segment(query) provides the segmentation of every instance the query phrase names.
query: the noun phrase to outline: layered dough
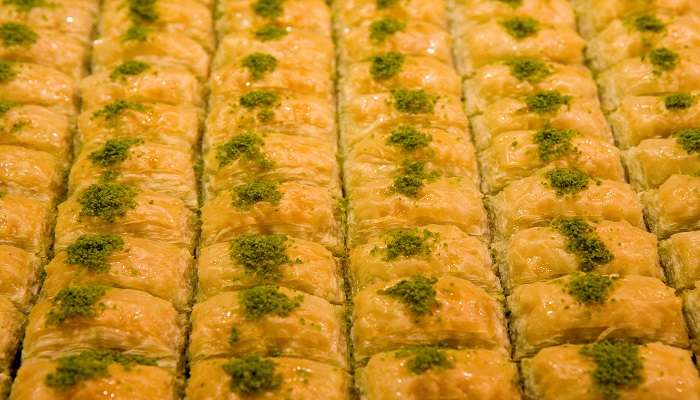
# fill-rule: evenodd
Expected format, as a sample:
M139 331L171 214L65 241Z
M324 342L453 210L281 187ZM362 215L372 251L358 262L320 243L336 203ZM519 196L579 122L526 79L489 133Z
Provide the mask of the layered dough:
M670 70L660 71L649 61L649 57L642 59L641 57L626 59L600 74L597 79L601 92L602 105L607 112L617 109L626 96L645 96L660 93L687 92L700 91L700 55L690 49L677 52L677 64Z
M234 133L246 131L304 136L310 136L324 140L328 143L336 143L335 106L324 98L313 95L304 95L279 89L270 90L278 96L278 103L271 107L257 107L253 109L241 106L240 98L247 93L228 94L224 97L211 97L206 124L207 130L203 145L205 150L213 148L231 138ZM264 110L267 115L263 118L259 117Z
M516 287L508 298L508 304L512 317L511 329L515 338L515 357L520 358L532 355L542 348L567 343L584 343L605 339L615 340L624 339L643 341L659 341L669 345L686 348L690 345L683 316L681 299L675 295L674 290L657 278L629 275L616 280L602 303L588 305L577 301L566 289L571 277L565 277L546 282L527 284Z
M368 180L358 187L350 188L348 194L350 205L348 216L348 228L351 240L356 241L369 235L393 229L430 224L441 224L454 225L468 235L481 236L488 233L487 218L480 193L470 180L458 177L447 177L441 176L426 182L415 197L409 197L392 190L393 180L390 173L386 176Z
M25 310L35 294L40 262L39 258L23 250L16 247L5 245L0 245L0 294L12 302L15 306L21 310Z
M510 182L533 174L544 167L556 167L575 168L591 176L603 179L623 182L625 177L620 158L620 152L614 145L607 141L588 137L574 133L570 140L571 150L562 155L554 157L547 161L543 161L536 139L537 131L512 131L499 134L492 138L490 146L480 153L484 192L497 192Z
M51 203L54 199L63 184L63 172L54 156L42 151L27 149L19 146L5 145L0 145L0 188L3 192L30 197Z
M52 155L61 163L67 163L70 148L69 144L73 129L69 117L63 113L44 106L29 104L14 104L6 112L0 114L0 143L4 145L15 145L43 151Z
M596 366L594 361L580 353L582 346L576 345L562 345L541 350L534 358L523 360L522 365L526 394L530 398L546 400L600 400L605 398L598 389L593 376ZM642 362L641 383L633 388L619 387L619 398L625 400L672 400L679 399L696 400L700 398L700 380L692 362L691 355L687 350L679 349L660 343L650 343L639 347L639 356Z
M244 356L252 353L302 358L326 363L340 367L344 367L346 363L345 355L346 347L341 307L333 305L321 298L294 290L281 287L278 291L293 301L298 300L298 306L294 308L286 315L263 315L256 319L248 316L240 298L242 292L223 292L195 305L191 316L192 326L189 351L191 359L196 362L203 359L218 357ZM235 327L235 340L229 339Z
M659 32L641 32L630 25L629 19L625 20L618 19L613 21L599 33L588 43L586 51L588 57L591 61L591 66L594 70L601 71L606 69L625 59L641 57L651 47L664 47L673 50L679 50L700 47L700 19L698 15L690 14L674 17L661 14L657 15L651 14L664 24L663 29Z
M286 255L291 262L279 266L280 275L268 281L289 288L305 292L325 299L335 304L342 303L344 296L340 267L329 250L317 243L287 236L285 242ZM219 293L244 289L256 286L261 283L266 283L266 279L258 277L236 261L232 255L230 243L219 243L202 248L198 260L198 296L200 301L214 296Z
M258 15L254 10L251 3L237 0L224 0L217 2L217 11L220 16L216 21L216 30L221 34L238 32L237 33L254 32L272 22L276 25L289 30L301 30L310 31L320 36L331 37L331 16L327 4L322 0L288 0L282 3L282 14L275 18L269 18L263 15Z
M336 12L340 27L345 29L359 25L365 21L387 17L409 21L419 21L431 23L445 29L447 21L447 7L446 3L430 3L419 0L411 0L400 2L391 2L381 8L375 0L348 0L350 1L339 2L336 6Z
M153 21L146 21L145 26L154 31L177 33L192 38L210 51L214 40L212 14L210 7L197 0L159 0L153 3L153 8L157 18ZM122 35L131 25L132 16L130 10L129 2L122 0L106 0L102 5L98 26L101 36L115 36Z
M51 228L50 220L52 215L51 207L49 203L28 197L10 194L0 195L0 243L17 247L41 257L46 256L50 243L49 233Z
M259 233L268 233L285 234L302 239L314 241L332 248L339 246L341 232L339 224L336 219L338 194L329 189L306 183L290 181L279 184L278 191L281 196L278 202L261 201L247 207L235 206L236 196L233 190L222 191L207 201L202 208L202 244L207 245L228 241L242 234Z
M358 292L354 297L353 322L352 334L354 345L354 355L356 359L361 360L377 353L406 346L426 345L440 343L459 348L472 347L506 350L510 348L502 307L498 301L482 289L465 280L450 276L442 276L433 285L437 304L428 314L416 315L396 298L380 292L400 282L395 280L370 286Z
M700 126L700 104L695 102L685 109L668 109L665 105L665 96L629 96L622 99L617 110L608 116L617 140L621 148L626 148L640 144L644 139L659 138L664 138L684 129Z
M696 230L700 229L700 176L682 175L673 175L657 189L645 191L641 195L649 222L654 233L663 238L678 232Z
M63 0L60 2L36 5L29 10L25 10L16 4L6 3L0 5L0 20L5 21L16 21L24 23L30 26L48 30L71 34L87 39L92 31L99 6L97 2L90 0Z
M23 362L13 387L11 400L87 400L107 396L111 398L127 398L133 400L149 400L153 399L174 400L178 398L177 391L177 379L173 373L157 366L133 365L126 367L116 363L108 365L107 370L108 376L93 378L80 382L67 390L61 391L48 387L45 383L47 376L55 372L58 365L56 361L41 359L31 359Z
M692 337L696 340L700 334L700 285L696 283L696 287L692 289L685 291L682 295L684 303L684 310L689 329ZM693 347L694 352L698 350Z
M676 138L662 138L660 139L646 139L637 146L626 151L624 155L631 183L639 190L644 190L658 187L675 174L692 174L700 170L700 159L699 155L687 153L677 142Z
M143 142L131 145L126 152L126 159L112 166L104 167L91 159L92 154L104 150L104 146L84 146L81 153L77 158L72 168L69 179L69 193L78 193L101 180L106 170L118 174L114 181L132 186L141 190L147 190L175 197L181 200L189 207L193 209L197 207L197 197L195 176L191 154L167 145Z
M493 216L493 222L496 233L502 237L507 237L519 230L545 224L556 218L579 217L590 219L600 219L612 221L625 221L636 227L644 227L642 212L642 205L637 195L627 183L607 180L590 181L587 187L577 194L559 196L548 184L543 176L536 175L510 183L497 195L489 197L488 203Z
M37 303L30 314L27 326L22 356L23 360L55 357L61 354L87 349L110 349L122 351L128 354L158 359L162 365L175 369L184 343L183 324L177 312L170 303L139 290L110 288L96 303L94 316L73 316L60 323L48 323L47 316L54 306L52 298L44 298Z
M15 74L12 78L0 83L0 89L3 94L3 100L23 104L29 104L47 107L59 112L70 115L74 113L76 104L76 85L73 78L51 67L25 62L9 63L11 73Z
M225 143L205 153L204 157L205 163L205 191L211 196L217 193L247 182L256 177L263 177L268 179L305 182L320 186L339 190L340 185L339 178L340 174L336 156L335 143L331 143L326 139L307 136L295 136L283 134L256 135L262 143L259 147L259 151L266 161L262 166L260 160L250 159L250 156L242 155L233 160L222 163L220 153L226 145ZM234 141L237 136L230 136Z
M694 286L696 281L700 281L700 231L694 231L692 232L686 232L673 235L667 240L661 242L660 253L667 272L672 285L679 289Z
M60 251L45 268L46 276L42 290L43 296L54 297L62 288L74 285L94 284L139 290L168 301L179 310L184 310L188 305L190 298L191 284L190 280L193 261L188 250L166 243L140 238L121 236L124 244L122 248L111 253L105 260L107 267L107 271L96 271L82 265L69 264L67 251Z
M297 399L309 399L342 400L348 399L348 390L349 378L343 369L326 364L308 360L288 357L276 357L271 359L275 365L274 371L281 379L280 387L265 391L258 395L261 398L271 399L281 396ZM232 391L230 387L231 376L224 371L223 367L230 359L218 358L199 362L193 364L187 390L187 397L191 400L207 400L211 399L232 400L237 400L249 397L250 396Z
M104 108L86 110L78 117L78 132L76 140L80 146L90 143L97 145L114 138L136 138L150 142L164 144L176 147L182 150L192 152L192 148L198 143L200 131L199 127L203 112L195 106L178 106L156 103L152 103L145 106L143 110L126 109L113 118L105 118L94 115Z
M535 79L529 78L521 79L513 75L513 67L508 64L511 60L489 64L478 68L470 78L464 83L465 105L468 115L487 112L491 104L505 97L522 97L540 91L557 91L564 95L592 99L597 97L597 88L589 69L582 65L573 65L550 62L540 58L533 58L529 60L543 63L548 73L544 74L540 81L539 76Z
M453 276L466 280L491 293L499 293L500 284L495 274L487 244L479 239L466 234L453 225L426 225L417 228L416 233L421 236L430 235L430 250L428 254L423 253L410 256L401 255L390 260L387 255L387 244L392 233L391 231L369 237L366 242L353 248L349 254L349 267L354 289L359 290L378 283L392 281L399 278L407 278L421 273L433 276Z
M518 2L496 2L489 0L468 0L457 3L455 17L460 26L465 26L470 23L487 21L507 17L514 16L537 18L547 21L548 24L556 26L567 27L574 29L576 28L576 19L571 4L565 0L550 0L546 1L536 0L525 0Z
M596 138L602 141L610 141L611 132L597 98L590 98L572 97L567 105L562 105L550 112L538 113L529 109L524 97L518 98L503 98L491 103L483 114L476 116L472 119L472 130L477 148L482 149L489 145L491 141L497 134L510 131L533 130L541 129L547 126L560 130L573 130L586 137Z
M110 71L125 60L136 60L162 66L180 66L188 68L196 76L203 80L208 76L210 57L206 50L196 41L186 36L177 33L158 31L147 31L145 40L124 40L122 35L105 36L94 41L93 48L93 58L94 72L99 73L106 70Z
M535 227L516 232L506 240L494 243L493 247L497 252L497 258L502 278L509 288L523 284L547 280L573 273L581 269L581 261L577 255L568 250L568 239L553 227ZM659 262L656 236L639 227L633 226L625 221L601 221L594 223L589 223L594 229L597 237L613 255L612 260L593 269L601 274L622 275L641 275L663 279L664 275Z
M15 359L17 348L22 337L22 330L26 318L24 314L19 311L12 303L12 302L3 296L0 296L0 323L3 328L0 334L0 368L2 368L3 372L10 371L11 365ZM6 384L7 376L0 376L0 384Z
M446 368L433 368L418 374L409 370L409 356L402 356L401 351L380 353L370 358L367 365L358 369L356 378L361 400L408 400L465 398L477 400L520 400L520 390L517 384L517 368L509 359L508 355L500 351L480 349L468 349L466 350L444 350L449 361L453 364Z
M100 217L94 216L81 215L81 206L79 199L83 192L75 193L59 206L55 232L56 239L55 246L57 250L63 249L72 243L81 235L88 233L104 233L121 234L159 241L187 248L193 247L195 235L195 220L194 213L180 200L170 196L147 190L139 190L135 198L135 207L127 209L124 215L116 217L114 222L110 222Z
M135 75L113 75L120 71L116 69L94 74L82 80L81 85L81 92L82 108L89 109L102 107L117 100L122 100L134 102L158 103L183 106L192 105L200 107L204 106L204 91L202 85L188 69L178 66L168 67L146 64L146 70Z

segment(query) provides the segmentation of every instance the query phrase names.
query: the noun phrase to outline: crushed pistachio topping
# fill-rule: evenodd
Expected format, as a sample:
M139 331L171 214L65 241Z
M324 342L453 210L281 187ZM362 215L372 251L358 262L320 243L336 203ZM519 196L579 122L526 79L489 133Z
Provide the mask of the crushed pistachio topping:
M85 381L102 378L106 378L110 376L108 367L113 364L120 364L127 370L136 365L156 366L157 362L153 359L146 358L141 356L124 354L119 352L111 351L87 350L77 354L61 357L57 359L57 366L54 372L47 375L45 379L45 385L60 392L69 390L79 383Z
M120 163L127 159L129 149L133 146L143 143L143 140L135 138L118 138L114 139L110 139L99 149L89 154L89 158L93 164L103 167L110 167Z
M410 114L414 114L433 113L437 98L429 94L423 89L416 90L406 89L396 89L391 91L394 107L400 112Z
M280 100L280 96L276 92L268 90L254 90L242 96L239 100L240 105L245 108L252 109L258 108L262 110L257 115L258 120L263 123L272 120L274 113L271 109L278 105Z
M255 38L261 41L266 41L277 40L287 35L288 31L285 28L273 25L268 25L261 28L254 32Z
M234 345L238 342L240 338L240 334L237 328L233 327L235 328L232 328L228 338L228 341L229 345L233 346Z
M91 117L92 119L103 118L108 121L113 121L122 115L123 112L129 110L140 111L142 112L146 110L146 106L140 103L133 102L124 100L117 100L113 102L108 104L101 109L94 112Z
M125 215L128 210L136 207L136 190L129 186L122 184L111 182L101 182L90 186L79 196L78 201L81 206L80 216L97 217L102 219L107 222L113 223L117 218Z
M539 114L551 113L557 111L560 107L569 105L571 101L572 97L567 95L563 95L557 91L537 91L537 92L527 95L524 100L527 106L530 111Z
M592 373L592 377L597 389L605 400L617 400L620 396L620 390L637 388L644 380L643 373L644 367L643 362L639 354L639 345L623 342L614 342L604 341L596 343L585 345L580 349L580 354L593 360L595 364L595 368Z
M428 146L432 140L431 136L410 125L401 125L391 131L386 144L399 147L404 152L409 153Z
M11 81L15 79L17 75L17 72L14 67L10 62L4 61L0 61L0 83L6 83Z
M522 6L522 0L497 0L510 6L514 8L519 7L521 4Z
M4 100L0 100L0 117L2 117L3 116L13 108L19 105L18 103L11 101Z
M437 278L429 278L421 275L417 275L409 279L402 280L395 285L386 289L380 290L377 294L386 295L395 298L407 307L414 315L419 316L430 313L438 304L436 297L436 291L433 285L437 282Z
M257 179L245 184L239 185L233 189L234 206L241 208L247 208L259 202L268 202L274 204L278 204L282 197L282 194L279 190L279 184L275 181L264 179Z
M272 359L266 358L262 358L256 354L245 358L233 359L222 365L225 372L231 376L231 380L230 387L231 391L243 394L255 394L275 390L282 384L283 377L275 371L276 365Z
M673 93L675 94L668 95L663 98L664 104L667 110L672 111L677 111L684 110L690 108L694 104L695 100L693 96L688 93Z
M521 81L526 81L532 83L539 83L547 77L552 74L552 72L548 65L542 60L534 58L515 58L505 61L505 64L510 67L511 74L517 79Z
M540 159L545 162L549 162L569 154L576 152L576 148L572 143L572 139L578 132L571 130L561 130L553 128L549 126L545 126L544 128L536 132L534 136L534 142L538 148L538 154Z
M264 144L263 139L255 133L251 132L245 132L232 137L231 139L217 147L217 159L219 162L219 167L223 167L241 158L251 161L257 164L260 168L265 170L271 168L271 163L262 152L261 148Z
M94 317L103 306L99 301L106 293L109 287L100 285L82 285L78 286L70 286L63 289L53 298L53 305L46 317L46 322L49 324L59 325L72 318L81 317Z
M508 34L514 38L520 40L536 34L539 30L539 22L533 18L527 17L511 17L500 22L501 26L505 29Z
M597 234L595 228L579 218L553 220L552 226L557 230L566 238L567 242L566 250L571 253L577 256L582 270L586 272L593 270L596 266L607 264L613 260L614 256Z
M399 2L399 0L378 0L376 1L377 9L384 9L392 6Z
M402 21L390 17L375 21L371 23L369 28L370 32L370 38L372 42L377 43L382 43L392 35L398 32L403 31L406 27L406 23Z
M654 68L654 73L658 75L664 72L671 71L678 65L680 57L677 53L667 48L657 48L650 51L647 56L649 61Z
M389 79L397 75L400 71L405 61L405 57L403 54L396 52L390 52L374 56L371 59L370 73L374 80L384 80Z
M301 295L291 298L279 290L279 288L272 286L258 286L240 291L239 300L247 318L252 320L256 320L268 315L287 317L297 308L303 303L303 296Z
M8 5L16 7L20 11L24 12L28 12L32 9L38 7L44 7L50 4L45 0L3 0L2 3L4 5Z
M385 241L386 249L386 253L385 260L389 261L401 257L412 257L422 255L428 255L432 252L433 244L437 238L436 234L428 230L412 229L414 230L396 230L389 233Z
M136 25L127 29L127 30L122 37L122 41L126 42L131 41L141 42L145 42L148 38L149 29L143 26Z
M575 272L572 276L567 286L567 292L579 302L586 305L601 304L605 302L615 282L615 278L603 275L593 272Z
M274 56L265 53L255 52L245 57L242 61L242 66L248 69L253 80L260 80L267 74L274 71L276 69L278 62Z
M129 10L132 21L136 24L150 23L155 22L158 18L158 14L155 8L156 0L128 0Z
M430 172L426 168L425 161L411 161L407 162L404 162L400 170L400 172L394 179L391 189L400 194L410 197L416 197L426 182L433 180L440 174L435 171Z
M86 234L80 236L75 242L68 246L66 263L73 265L80 265L85 267L94 272L107 272L110 268L107 262L107 258L115 252L123 249L124 245L123 239L119 236L111 234Z
M700 128L689 128L679 132L674 135L678 144L689 154L700 153Z
M4 46L8 47L13 46L28 46L34 44L38 39L38 34L28 26L20 23L12 22L8 22L0 24L0 40Z
M635 29L641 32L648 32L657 33L663 31L665 27L663 22L654 15L638 15L632 19L632 24Z
M110 80L115 81L120 79L125 80L129 76L133 76L138 75L148 70L151 66L147 63L142 61L134 60L129 60L124 62L115 68L113 70L110 75Z
M436 347L427 346L423 347L418 347L400 350L395 353L396 358L410 358L406 364L407 369L414 374L421 374L432 369L450 369L454 367L453 363L449 358L447 352L443 349Z
M279 17L283 14L283 0L257 0L253 5L253 9L256 14L264 18L273 19Z
M232 241L230 247L230 253L232 261L236 262L244 267L246 273L254 275L263 280L276 279L281 275L280 268L283 265L292 263L287 254L287 244L288 238L284 235L253 234L240 237Z
M585 174L577 169L563 168L556 168L546 172L545 177L548 185L553 188L557 196L566 196L576 194L586 189L589 184L589 177Z

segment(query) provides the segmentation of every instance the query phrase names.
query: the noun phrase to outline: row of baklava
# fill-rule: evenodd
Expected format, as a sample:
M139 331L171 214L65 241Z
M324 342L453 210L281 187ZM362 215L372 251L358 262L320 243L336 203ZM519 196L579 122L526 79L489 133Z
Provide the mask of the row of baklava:
M348 201L348 269L353 293L352 340L356 369L356 386L361 399L394 399L461 398L502 399L519 398L516 366L510 360L510 348L502 302L502 290L489 253L487 216L479 189L480 179L468 121L461 102L461 80L455 69L452 54L453 38L449 30L447 2L437 1L348 0L335 2L340 78L338 87L340 134L345 190Z
M593 69L597 72L603 103L619 146L624 149L623 156L630 181L641 197L648 224L660 240L660 253L670 285L683 292L686 316L692 337L700 336L700 290L696 289L695 282L700 280L700 169L700 104L697 100L700 92L700 4L692 1L669 2L658 0L640 8L628 7L619 9L619 14L601 29L591 29L587 54ZM595 12L585 12L585 1L578 4L582 26L595 27L601 17Z
M81 107L74 144L75 161L68 177L68 199L58 206L53 258L45 269L45 279L38 301L28 318L20 368L11 393L11 399L73 399L84 398L175 399L181 396L187 312L191 296L194 245L197 235L197 185L194 166L204 105L204 83L208 73L209 51L213 46L212 5L205 1L185 0L103 0L92 55L92 74L80 82Z
M618 398L622 394L636 398L664 398L667 391L677 398L697 398L700 382L688 351L689 342L680 299L665 283L657 251L657 238L645 230L641 201L626 180L620 152L613 144L611 132L599 103L596 84L583 63L585 41L577 33L572 5L565 1L526 0L504 2L484 1L456 2L453 24L462 39L456 45L458 65L467 77L465 84L465 105L473 125L478 152L494 230L493 251L506 289L515 359L520 360L526 398L539 399L571 398L576 399ZM637 15L627 11L624 1L586 3L581 10L614 9L615 17L634 25ZM620 55L614 39L618 33L598 42L611 47L598 53L600 62L615 63L605 54ZM608 72L610 81L619 82L628 77L622 72Z
M91 38L99 3L94 0L73 0L50 6L42 3L19 1L3 1L0 7L0 319L3 329L0 339L0 398L5 398L8 392L12 370L22 327L38 289L40 272L50 253L56 202L64 193L64 179L70 160L71 142L78 105L78 82L86 71Z
M203 143L203 184L202 229L197 265L198 285L191 320L192 329L188 352L190 371L186 397L193 400L259 398L321 399L336 400L348 398L347 352L342 271L336 255L342 252L343 242L340 175L336 157L335 96L334 92L335 54L330 31L330 11L324 0L220 0L216 7L218 44L211 68L209 107Z

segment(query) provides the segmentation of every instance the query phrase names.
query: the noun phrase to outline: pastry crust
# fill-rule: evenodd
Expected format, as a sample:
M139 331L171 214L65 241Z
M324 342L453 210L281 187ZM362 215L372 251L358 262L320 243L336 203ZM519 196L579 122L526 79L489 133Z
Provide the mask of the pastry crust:
M22 105L17 104L0 116L0 144L15 145L43 151L52 155L64 166L68 161L69 143L73 130L72 124L68 116L61 112L42 106L28 104Z
M661 238L665 238L675 233L700 229L700 177L687 175L673 175L657 189L642 192L641 197L648 220L654 233Z
M67 400L94 399L104 395L113 398L127 398L131 400L148 400L152 399L173 400L177 399L177 382L173 373L157 366L131 365L128 368L118 364L110 364L107 368L108 376L82 381L66 391L61 391L48 387L45 383L47 376L55 372L57 367L57 361L38 359L33 359L23 362L13 387L11 399L16 400Z
M508 304L512 317L510 328L515 338L515 359L532 355L542 348L567 343L586 343L604 339L617 340L622 339L640 341L659 341L665 344L684 348L688 347L689 342L682 310L682 301L675 294L673 289L667 286L659 279L634 275L627 275L616 280L603 303L587 305L579 302L566 291L570 276L546 282L527 284L516 287L508 298Z
M194 213L180 200L170 196L147 190L139 190L135 198L135 207L128 209L124 215L116 218L114 222L109 222L99 217L81 216L81 206L78 199L83 192L75 193L59 206L55 232L56 240L54 246L57 251L64 249L82 235L88 233L102 233L121 234L159 241L190 249L194 245L195 231L195 220Z
M487 244L479 239L465 234L457 227L450 225L426 225L417 228L417 234L423 236L427 231L435 241L430 243L430 253L410 256L399 256L390 260L387 256L387 241L392 231L372 236L364 243L354 247L349 254L349 266L352 288L357 291L382 282L392 281L399 278L408 278L421 273L433 276L452 276L466 280L490 293L500 293L500 284L495 272Z
M36 304L29 316L23 348L22 359L27 360L35 358L52 358L62 354L88 349L109 349L122 351L128 354L158 359L161 365L173 369L177 365L184 342L183 324L177 312L170 303L139 290L110 288L98 301L101 305L94 316L78 316L70 318L59 324L48 323L47 315L53 307L52 299L44 298Z
M13 246L5 245L0 245L0 295L6 298L10 301L20 310L25 311L37 290L36 286L40 264L39 258L33 255L28 252Z
M682 295L684 306L684 310L691 336L695 342L699 336L700 338L700 286L697 281L695 284L695 288L684 291Z
M637 146L629 149L623 153L629 175L630 181L637 190L645 190L655 188L661 185L674 174L691 174L700 170L700 159L697 155L686 152L677 142L676 138L666 138L662 139L645 139Z
M182 34L159 31L148 31L145 41L133 40L124 41L122 35L105 36L93 42L93 73L99 73L105 71L110 71L125 60L138 60L161 66L179 66L189 68L191 72L201 80L205 80L208 76L210 57L206 50L196 41Z
M281 379L280 386L273 390L265 391L257 395L262 399L272 399L281 396L297 399L345 400L349 398L348 393L349 378L346 372L340 368L333 366L313 361L287 357L276 357L271 359L275 365L275 373L280 375ZM206 400L210 399L231 400L239 400L249 396L237 393L231 390L230 386L231 376L224 371L223 366L230 359L218 358L195 363L192 367L191 377L188 382L187 397L191 400Z
M283 3L281 15L275 18L268 18L256 14L250 2L234 0L222 0L217 3L217 9L220 16L216 21L216 29L220 35L237 32L253 32L273 22L289 31L294 30L310 31L322 37L331 37L331 14L326 2L322 0L288 0Z
M45 268L46 276L42 289L43 297L54 297L62 288L74 285L97 284L142 291L170 302L178 310L186 309L190 299L192 267L194 262L188 250L169 244L146 239L124 236L120 236L124 243L122 249L114 251L106 259L107 271L95 271L82 265L69 264L66 251L60 251Z
M51 67L27 62L9 63L11 71L17 74L11 79L0 83L0 89L3 94L3 100L23 104L30 104L47 107L59 112L70 115L75 112L77 87L75 79Z
M494 243L493 247L497 253L497 261L503 281L509 289L519 285L548 280L579 271L581 267L580 259L573 253L567 249L568 241L557 229L550 227L535 227L516 232L509 239ZM603 274L618 275L642 275L664 280L663 271L659 262L656 236L641 228L633 226L624 221L616 222L608 221L592 222L587 223L593 226L597 237L613 255L612 260L604 264L597 264L593 270Z
M257 276L252 272L247 271L244 266L234 260L231 250L231 243L218 243L202 248L198 260L198 299L202 301L220 293L250 288L259 284L272 283L311 294L323 298L332 303L337 304L342 303L344 296L340 267L329 250L317 243L287 236L285 242L287 256L290 262L279 266L280 276L267 280Z
M0 145L0 189L7 193L31 197L45 202L52 203L63 185L63 172L54 156L42 151L28 149L18 146Z
M671 284L676 288L680 289L694 286L696 281L700 281L700 231L694 231L675 234L665 241L661 242L659 251Z
M510 347L501 304L484 290L465 280L450 276L443 276L434 283L437 305L429 314L416 316L403 304L397 299L378 292L398 284L397 280L370 286L358 292L354 298L353 321L352 333L354 344L354 355L357 360L362 360L377 353L403 347L441 343L458 348L473 347L508 351Z
M423 0L411 0L399 2L393 2L387 6L380 9L375 0L348 0L335 4L335 12L339 21L338 24L344 29L357 26L366 21L388 17L408 21L418 21L430 23L445 29L447 25L447 2L427 2Z
M61 0L63 1L50 4L50 6L44 5L35 6L29 10L25 10L11 3L0 5L0 21L14 21L21 22L30 26L51 31L58 31L63 33L72 34L82 39L87 42L95 24L95 18L98 12L99 4L92 0Z
M534 138L538 131L511 131L496 135L491 141L491 145L480 153L480 164L482 168L483 181L482 185L484 192L491 193L499 191L510 182L537 173L538 170L549 167L558 167L575 168L589 175L597 178L624 182L625 176L620 159L620 152L615 146L607 141L576 134L571 138L571 151L545 162L539 154L539 146Z
M444 350L452 365L448 368L434 368L419 374L412 373L408 367L408 358L400 356L401 351L381 353L371 357L367 365L357 370L357 384L361 400L417 400L431 398L437 399L458 398L465 398L477 400L520 400L520 390L517 384L517 368L507 355L500 351L477 349L467 349L465 350Z
M157 17L154 22L146 22L144 26L155 31L169 32L187 36L195 40L209 51L213 51L214 37L212 15L211 8L197 0L159 0L152 5ZM128 3L122 0L105 0L102 5L98 26L101 36L120 36L132 25L132 19Z
M90 109L102 107L117 100L122 100L134 102L158 103L174 105L193 105L199 107L204 106L204 90L202 85L192 73L186 68L178 66L166 67L155 65L146 64L148 69L136 75L121 75L113 76L116 70L104 71L85 78L81 83L82 109Z
M457 22L457 26L467 26L471 23L492 20L500 18L513 16L537 18L545 21L549 24L555 26L567 27L572 29L576 29L576 20L571 3L565 0L550 0L546 1L536 0L526 0L516 3L496 2L489 0L462 0L455 2L456 7L453 16Z
M512 182L498 194L487 199L493 218L493 224L497 236L504 238L519 230L545 224L556 218L579 217L596 220L625 221L636 227L644 227L642 212L642 205L637 195L627 183L615 181L605 180L589 183L588 187L576 194L568 196L558 196L547 184L544 177L537 175Z
M0 243L17 247L40 257L46 257L50 242L51 220L52 216L51 207L49 203L28 197L10 194L0 197Z
M345 355L346 349L341 307L333 305L321 298L301 292L281 287L278 291L292 299L298 298L301 303L286 316L265 315L258 319L248 318L240 301L241 292L223 292L195 305L191 316L192 328L189 351L191 359L195 362L206 358L240 356L256 353L264 356L274 354L278 356L303 358L330 364L339 367L345 367L346 363ZM237 333L237 340L231 342L230 337L234 327Z
M581 345L562 345L541 350L535 357L521 361L527 399L562 400L600 400L605 397L597 390L593 375L596 365L591 359L580 354ZM633 388L619 387L619 398L626 400L666 400L681 399L696 400L700 398L700 380L693 365L690 352L659 343L650 343L639 347L639 356L643 364L641 384Z

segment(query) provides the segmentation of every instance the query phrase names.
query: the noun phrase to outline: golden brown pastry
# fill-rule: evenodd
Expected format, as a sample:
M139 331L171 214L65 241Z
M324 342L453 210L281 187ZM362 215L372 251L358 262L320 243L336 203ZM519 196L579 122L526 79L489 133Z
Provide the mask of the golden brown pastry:
M0 101L0 143L10 145L17 145L46 152L54 156L59 163L66 163L70 149L69 142L72 132L72 127L68 116L62 113L43 106L23 104L7 101Z
M459 27L470 23L491 20L498 18L513 16L539 18L546 21L551 25L576 28L576 21L571 3L565 0L550 0L546 1L534 0L510 1L472 0L466 0L455 3L457 6L455 16Z
M40 262L39 258L23 250L16 247L5 245L0 245L0 294L9 300L20 310L25 310L37 290L36 284L39 270Z
M61 0L63 1L52 3L13 1L4 2L0 7L0 21L18 21L33 27L65 33L73 34L87 42L92 31L99 6L98 2L91 0Z
M641 199L644 204L646 213L653 232L662 239L674 233L700 229L700 176L682 175L677 174L672 176L661 185L658 189L646 191L641 194Z
M638 146L627 150L624 154L630 181L638 190L644 190L654 188L661 185L674 174L691 174L700 171L700 156L692 143L693 137L700 137L700 130L689 129L677 132L674 137L661 139L645 139Z
M17 195L0 193L0 243L17 247L40 257L45 257L50 244L51 216L51 204L33 198Z
M423 0L416 0L400 1L390 0L386 1L368 0L349 0L334 4L339 23L342 28L350 28L361 24L365 21L385 17L389 17L398 19L431 23L439 26L445 30L447 21L447 6L446 2L440 2L436 3Z
M700 231L694 231L692 232L686 232L673 235L667 240L661 242L660 249L660 253L671 283L676 288L682 288L694 286L696 281L700 281Z
M25 62L16 62L0 61L0 89L2 93L2 100L20 104L30 104L42 106L67 114L74 114L76 104L76 84L73 78L51 67Z
M3 192L31 197L51 203L58 194L59 190L63 184L63 172L54 156L42 151L27 149L19 146L5 145L0 145L0 188Z
M310 31L322 37L331 37L331 16L327 3L322 0L292 0L270 3L262 1L250 1L224 0L217 2L217 10L220 16L216 21L216 28L220 35L228 33L241 32L257 32L271 26L279 27L288 31L295 30Z

